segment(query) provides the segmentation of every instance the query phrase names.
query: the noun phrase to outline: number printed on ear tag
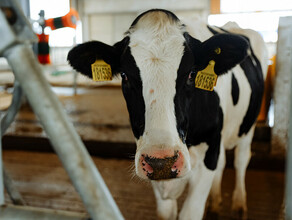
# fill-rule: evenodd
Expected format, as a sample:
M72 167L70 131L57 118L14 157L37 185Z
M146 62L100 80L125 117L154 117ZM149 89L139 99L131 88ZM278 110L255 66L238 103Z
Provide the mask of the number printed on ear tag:
M215 61L211 60L208 65L204 70L198 72L196 77L195 80L195 87L201 89L209 91L213 91L214 87L215 85L216 87L217 77L217 76L215 72L214 71Z
M91 65L92 73L92 77L94 81L111 81L112 79L112 75L111 66L108 64L103 60L97 60L92 64Z

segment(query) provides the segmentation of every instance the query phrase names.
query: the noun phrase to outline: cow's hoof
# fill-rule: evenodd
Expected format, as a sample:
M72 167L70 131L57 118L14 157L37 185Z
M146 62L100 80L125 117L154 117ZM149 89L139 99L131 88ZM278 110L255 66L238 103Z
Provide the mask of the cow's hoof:
M232 210L232 219L237 220L246 220L248 219L247 210L246 208L239 207L237 208L233 207Z
M220 197L216 197L211 199L210 200L208 208L210 212L216 213L220 213L222 205L222 198Z
M219 220L219 212L216 212L209 210L206 214L204 218L206 220Z

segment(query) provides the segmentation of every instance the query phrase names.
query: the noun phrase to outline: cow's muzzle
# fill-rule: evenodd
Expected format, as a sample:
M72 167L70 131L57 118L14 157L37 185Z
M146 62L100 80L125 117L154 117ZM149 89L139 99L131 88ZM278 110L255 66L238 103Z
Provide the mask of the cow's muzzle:
M173 152L162 150L161 150L148 154L145 153L141 154L139 161L139 166L140 166L142 170L142 174L138 175L140 176L142 175L143 178L148 178L152 180L159 180L176 178L182 176L183 173L185 173L185 161L183 155L180 151L171 151Z

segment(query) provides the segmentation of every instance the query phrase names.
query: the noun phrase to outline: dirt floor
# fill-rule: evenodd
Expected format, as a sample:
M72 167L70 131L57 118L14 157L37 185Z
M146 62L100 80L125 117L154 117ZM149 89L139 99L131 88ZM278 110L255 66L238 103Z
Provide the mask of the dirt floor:
M52 153L43 153L5 150L3 153L4 163L7 170L15 182L16 186L29 206L41 207L79 212L85 212L84 207L79 197L71 183L57 156ZM134 177L132 171L133 161L122 159L105 159L93 157L95 163L102 175L120 209L126 220L152 220L157 219L155 211L156 207L155 200L151 186L148 182L144 182ZM284 183L284 172L270 172L258 170L248 170L246 179L248 211L249 219L258 220L269 220L284 219L282 206ZM230 211L232 192L234 185L234 169L226 169L224 173L222 188L223 192L223 204L219 219L231 219L231 213ZM186 190L183 195L179 200L179 207L181 207L183 200L187 192ZM214 220L214 215L207 215L207 219ZM10 202L7 194L6 201Z

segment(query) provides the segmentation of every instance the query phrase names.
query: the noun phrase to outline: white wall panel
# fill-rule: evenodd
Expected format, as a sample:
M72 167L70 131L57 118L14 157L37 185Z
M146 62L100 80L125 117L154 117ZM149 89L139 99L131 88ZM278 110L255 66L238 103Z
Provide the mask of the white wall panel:
M134 12L132 13L141 12L149 9L156 8L161 8L175 11L186 10L190 10L194 9L199 10L205 9L209 7L209 0L85 0L85 13L89 14L102 13L123 13Z
M90 15L89 18L90 31L89 36L89 40L96 40L101 41L105 43L110 44L113 42L113 32L114 34L113 23L114 19L112 15L104 15L96 14L94 15Z
M114 14L113 17L113 22L114 20L113 27L114 27L113 40L115 42L122 40L122 39L124 36L125 30L126 32L136 17L138 15L135 13L126 13L124 14Z
M85 41L92 40L98 40L110 44L112 44L122 39L125 31L129 28L134 19L141 13L152 8L161 8L170 10L177 14L180 17L191 17L195 15L202 17L202 19L207 21L207 17L209 12L209 0L137 0L84 0L86 1L79 0L79 9L82 21L83 21L83 33Z

